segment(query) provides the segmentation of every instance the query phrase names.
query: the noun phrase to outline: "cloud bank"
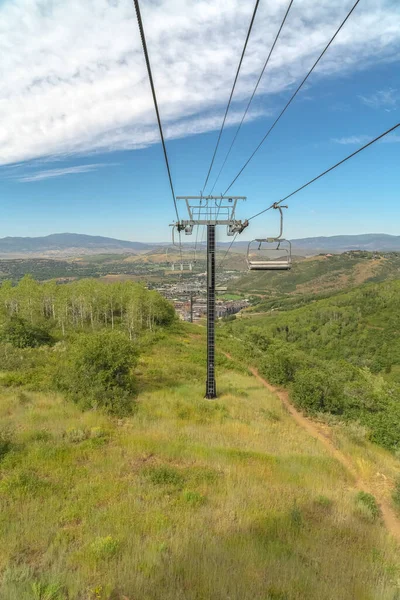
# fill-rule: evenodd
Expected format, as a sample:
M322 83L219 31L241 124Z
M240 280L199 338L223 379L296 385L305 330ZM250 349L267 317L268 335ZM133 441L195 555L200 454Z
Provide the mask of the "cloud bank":
M105 151L141 148L159 140L132 0L5 0L0 5L0 165L47 157L54 158ZM181 137L219 128L254 4L240 0L142 0L142 12L162 117L168 138ZM304 75L352 5L353 0L296 0L259 91L264 97L261 109L258 101L248 119L254 119L270 111L274 95L285 90ZM400 20L397 0L363 0L340 34L313 77L327 76L366 67L377 61L392 61L400 56ZM240 103L247 98L254 85L287 6L287 0L275 0L261 5L235 96L231 124L240 118Z
M354 135L354 136L335 138L332 139L333 142L344 145L362 145L367 143L373 139L373 137L366 135ZM400 135L394 133L390 133L387 137L382 138L378 143L400 143Z
M112 166L112 163L92 163L94 164L89 164L57 169L51 169L47 170L39 171L31 175L27 175L22 177L16 175L10 177L14 178L21 182L27 182L40 181L46 179L66 176L69 175L92 172L104 167L108 167Z
M391 112L397 109L400 105L400 90L389 88L387 89L380 90L373 94L366 96L359 95L359 98L363 104L369 107L377 110L382 109L388 112Z

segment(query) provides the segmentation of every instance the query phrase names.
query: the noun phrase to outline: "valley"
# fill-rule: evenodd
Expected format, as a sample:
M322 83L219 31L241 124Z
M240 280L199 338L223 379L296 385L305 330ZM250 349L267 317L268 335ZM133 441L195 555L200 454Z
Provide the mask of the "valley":
M205 294L204 264L177 272L170 267L179 257L162 253L137 255L94 255L60 261L48 259L14 259L1 262L4 277L0 290L0 505L1 511L0 596L12 600L50 600L221 599L354 600L394 600L399 592L400 496L400 437L399 254L358 251L296 259L291 274L247 274L242 253L231 255L232 266L219 270L217 282L217 400L204 400L206 330L204 326ZM195 323L190 324L190 293L193 298Z

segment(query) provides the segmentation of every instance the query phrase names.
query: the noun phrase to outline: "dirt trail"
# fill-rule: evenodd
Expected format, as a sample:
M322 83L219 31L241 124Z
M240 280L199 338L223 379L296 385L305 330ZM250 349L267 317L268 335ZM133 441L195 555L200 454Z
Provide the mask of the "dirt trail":
M354 479L354 484L357 489L369 493L373 493L379 503L385 525L387 529L396 540L400 543L400 522L395 513L386 499L380 496L377 490L372 491L366 482L361 478L353 464L350 457L347 456L336 447L330 438L326 436L316 423L307 418L296 409L290 401L288 392L272 385L259 374L257 369L250 367L249 369L253 376L265 386L270 391L277 395L282 403L299 426L305 430L313 437L322 443L329 453L345 467ZM224 353L228 359L235 360L228 353Z

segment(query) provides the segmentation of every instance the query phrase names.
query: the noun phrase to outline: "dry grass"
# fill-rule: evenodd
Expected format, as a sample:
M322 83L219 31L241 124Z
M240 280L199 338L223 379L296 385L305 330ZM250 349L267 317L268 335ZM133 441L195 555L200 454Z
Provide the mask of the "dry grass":
M380 522L358 509L353 481L340 464L293 422L277 398L250 376L221 359L218 381L220 396L216 402L203 401L202 335L188 326L186 338L161 340L143 359L139 368L141 384L136 415L119 422L92 412L83 413L60 397L1 392L0 419L12 443L1 460L0 501L1 505L0 596L4 600L103 600L107 599L152 600L394 600L398 591L400 569L397 552Z

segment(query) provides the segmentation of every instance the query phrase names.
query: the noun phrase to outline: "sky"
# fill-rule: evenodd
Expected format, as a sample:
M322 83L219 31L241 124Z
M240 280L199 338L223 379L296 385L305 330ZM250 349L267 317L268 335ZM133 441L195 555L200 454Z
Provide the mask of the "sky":
M168 241L175 214L132 0L0 0L0 236L39 236L59 232L85 233L139 241ZM244 219L267 207L400 121L400 2L396 0L362 0L284 116L229 192L247 197L237 214ZM141 0L141 8L176 195L197 195L202 190L254 7L253 0ZM285 213L285 235L292 238L376 232L400 235L400 129L292 198ZM350 9L355 0L295 0L242 129L214 191L221 194L237 174ZM214 182L290 0L261 0L210 181ZM273 210L254 220L243 235L246 239L275 235L279 228L278 215ZM181 218L186 218L185 207L178 204Z

